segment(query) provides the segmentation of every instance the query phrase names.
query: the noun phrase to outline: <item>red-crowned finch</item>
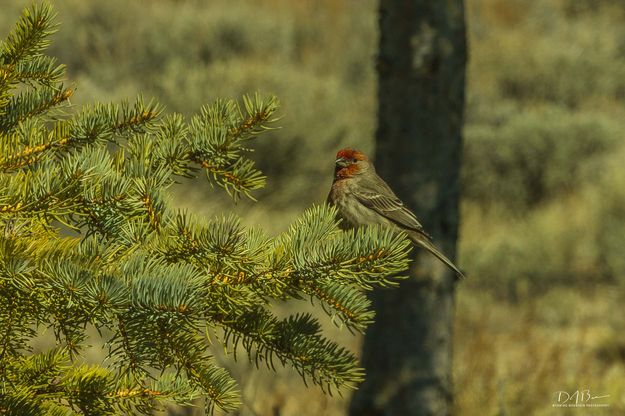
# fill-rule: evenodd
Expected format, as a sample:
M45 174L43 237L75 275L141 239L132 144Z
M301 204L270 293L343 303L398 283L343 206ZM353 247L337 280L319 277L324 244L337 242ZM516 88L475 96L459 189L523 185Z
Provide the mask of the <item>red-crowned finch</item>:
M461 278L465 277L463 273L443 254L436 248L414 214L408 209L404 205L387 184L376 174L374 166L362 152L349 148L340 150L337 154L334 177L332 185L327 201L330 205L336 206L341 221L340 226L345 229L368 225L380 224L404 231L416 246L423 247L443 262Z

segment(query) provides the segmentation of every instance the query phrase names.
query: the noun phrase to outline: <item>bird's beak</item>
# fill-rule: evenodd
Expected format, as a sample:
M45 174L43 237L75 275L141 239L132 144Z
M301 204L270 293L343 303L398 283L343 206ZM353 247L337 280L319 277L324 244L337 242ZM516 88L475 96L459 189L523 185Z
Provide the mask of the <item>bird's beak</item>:
M343 158L340 158L335 161L336 166L340 167L344 167L348 166L348 164L347 160Z

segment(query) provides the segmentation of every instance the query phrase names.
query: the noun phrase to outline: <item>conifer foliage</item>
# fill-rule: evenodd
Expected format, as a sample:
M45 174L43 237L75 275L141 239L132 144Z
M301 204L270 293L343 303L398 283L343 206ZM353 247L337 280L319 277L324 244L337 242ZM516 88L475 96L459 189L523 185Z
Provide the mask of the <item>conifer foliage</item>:
M188 121L180 114L165 114L160 104L137 99L134 103L97 104L76 111L69 105L74 89L64 85L64 67L44 52L55 29L53 9L47 4L26 9L13 30L0 45L0 414L39 415L69 415L148 414L165 399L185 405L202 396L208 412L215 407L228 411L239 405L237 383L211 358L211 339L229 351L244 350L257 365L290 365L307 380L329 390L357 384L363 377L353 354L322 335L318 321L309 314L297 314L281 320L271 312L271 301L309 298L322 307L333 320L351 330L362 331L374 316L363 290L394 283L394 275L407 267L408 244L405 238L377 227L344 233L338 229L332 209L322 206L311 208L282 235L267 237L260 229L243 227L236 217L228 215L205 220L173 208L166 194L178 177L192 177L203 171L210 183L218 185L236 199L264 186L265 178L249 157L248 144L273 125L278 104L274 97L247 96L240 102L222 99L202 109ZM80 357L86 345L101 343L108 356L103 363L88 364ZM56 348L33 354L32 341L43 329L56 336ZM97 328L100 339L87 339L86 328Z

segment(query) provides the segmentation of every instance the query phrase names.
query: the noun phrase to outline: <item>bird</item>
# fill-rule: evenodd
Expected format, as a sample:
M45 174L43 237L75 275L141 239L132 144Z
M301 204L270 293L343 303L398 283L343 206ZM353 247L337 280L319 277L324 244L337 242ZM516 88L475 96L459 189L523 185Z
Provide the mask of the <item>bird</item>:
M395 194L386 182L376 173L374 165L366 155L360 151L350 148L345 148L338 151L336 157L333 182L327 200L328 205L336 206L337 216L340 220L339 225L342 229L349 229L367 225L380 225L405 232L414 245L425 249L435 256L454 272L458 278L466 277L452 261L447 258L434 244L413 212L411 212Z

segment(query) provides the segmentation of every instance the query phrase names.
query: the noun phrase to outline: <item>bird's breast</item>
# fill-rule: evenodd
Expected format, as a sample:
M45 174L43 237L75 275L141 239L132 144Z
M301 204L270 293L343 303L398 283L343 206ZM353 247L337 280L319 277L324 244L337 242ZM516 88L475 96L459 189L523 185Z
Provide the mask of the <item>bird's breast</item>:
M336 182L333 186L329 196L329 201L337 208L338 216L342 219L341 228L355 228L360 226L382 224L389 225L387 220L362 204L350 190L348 185Z

